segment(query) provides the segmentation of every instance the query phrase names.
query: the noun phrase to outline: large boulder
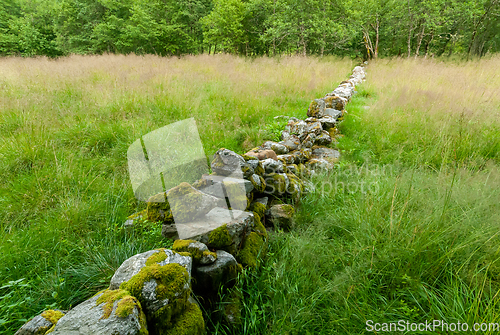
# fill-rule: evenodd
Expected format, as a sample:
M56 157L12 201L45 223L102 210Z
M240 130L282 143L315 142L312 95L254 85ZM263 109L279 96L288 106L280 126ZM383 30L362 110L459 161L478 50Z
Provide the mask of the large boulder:
M122 335L145 335L149 334L147 327L146 318L139 301L124 290L105 290L91 298L78 305L71 310L59 320L50 334L55 335L77 335L84 334L107 335L111 334Z
M226 176L233 176L238 177L242 174L244 178L248 178L250 176L255 172L251 165L240 155L228 149L222 148L217 151L214 155L211 165L212 170L219 175Z
M62 311L58 310L47 310L41 314L36 316L23 325L14 335L42 335L46 334L49 330L53 329L59 320L61 318L66 314Z

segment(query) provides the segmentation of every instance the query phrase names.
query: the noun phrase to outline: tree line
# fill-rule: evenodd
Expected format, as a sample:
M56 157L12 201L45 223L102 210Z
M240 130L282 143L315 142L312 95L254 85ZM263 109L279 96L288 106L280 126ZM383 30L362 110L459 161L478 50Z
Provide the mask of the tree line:
M313 55L337 55L369 59L385 56L437 56L457 54L474 57L500 51L500 0L263 0L0 0L0 55L44 56L55 57L70 54L132 53L141 54L175 55L223 52L249 56L290 54Z

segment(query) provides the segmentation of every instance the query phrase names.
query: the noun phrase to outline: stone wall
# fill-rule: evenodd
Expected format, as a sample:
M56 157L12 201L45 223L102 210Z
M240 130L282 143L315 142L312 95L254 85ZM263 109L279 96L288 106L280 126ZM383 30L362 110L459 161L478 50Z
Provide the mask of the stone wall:
M344 81L332 92L311 102L305 120L284 116L289 120L279 142L268 141L242 155L223 148L215 152L211 165L212 173L191 184L182 183L166 192L150 197L146 209L129 217L125 224L125 228L144 220L162 223L162 235L175 239L172 249L157 249L138 254L128 259L116 270L109 287L68 311L48 310L27 322L16 334L150 334L154 335L181 334L205 334L205 325L200 307L192 296L196 296L207 310L218 300L218 293L222 286L227 289L235 284L239 272L244 268L255 268L266 251L268 231L279 229L288 230L293 228L294 207L313 186L308 181L309 176L321 170L331 169L340 157L339 152L329 147L338 135L337 125L343 118L345 107L355 92L355 87L365 79L364 66L356 66L348 80ZM223 315L227 325L237 327L239 319L239 296L233 291L229 296ZM175 204L166 200L172 194L182 195L183 202ZM194 223L190 211L194 206L201 215ZM173 211L190 218L189 224L182 221L182 215L177 214L175 225ZM180 239L177 237L188 234L190 239Z

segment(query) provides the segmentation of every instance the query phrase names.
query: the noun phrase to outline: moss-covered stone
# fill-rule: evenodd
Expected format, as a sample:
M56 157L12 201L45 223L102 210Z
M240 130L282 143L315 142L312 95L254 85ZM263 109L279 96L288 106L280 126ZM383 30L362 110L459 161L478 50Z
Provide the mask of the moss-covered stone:
M246 195L244 186L241 183L229 181L225 181L224 184L227 196L230 201L231 209L244 210L246 209L249 203Z
M235 331L239 330L242 324L241 312L242 308L242 297L241 293L237 290L233 289L227 296L224 301L223 310L224 316L224 320L227 325Z
M60 318L64 317L64 313L60 311L56 310L46 310L40 315L43 317L47 320L51 322L52 324L56 324Z
M193 303L189 303L185 311L176 318L174 323L171 328L162 330L160 335L200 335L205 334L205 325L201 310L197 305Z
M218 249L224 249L232 244L232 239L226 224L223 225L215 229L211 232L210 233L208 239L208 244L212 247Z
M283 194L286 190L286 180L285 175L276 173L273 173L269 174L265 177L266 187L265 191L266 193L275 194Z
M173 250L179 253L188 253L193 260L195 264L199 264L203 260L212 259L216 259L217 257L216 253L209 251L206 246L200 242L192 240L175 240L174 243L172 250ZM203 246L198 248L197 245Z
M320 104L315 100L313 100L310 104L307 112L307 116L312 117L319 118L323 115L320 114Z
M129 295L129 292L125 290L110 290L108 289L103 291L101 295L96 301L96 306L103 304L102 307L103 311L103 315L100 319L106 319L110 317L113 307L114 302L123 298L124 297Z
M193 188L192 186L185 182L183 182L176 187L171 189L168 193L168 197L175 200L171 201L171 210L175 215L175 220L178 222L187 222L191 221L198 212L199 208L201 207L202 203L203 194Z
M256 167L254 172L256 172L254 173L260 176L264 176L265 171L263 167L261 162L259 160L259 163L257 167Z
M263 177L257 174L254 174L250 179L250 180L252 183L256 192L260 193L264 192L266 185L265 181Z
M265 243L264 238L255 232L251 232L245 238L243 247L238 254L238 259L243 266L255 268L257 265L258 257L260 253L265 252Z
M266 210L266 206L263 204L259 202L253 202L250 208L253 212L258 214L260 218L263 218L265 214Z
M173 223L173 218L169 203L167 199L166 193L160 193L153 196L148 199L146 213L147 211L147 219L152 222Z
M268 235L267 232L267 231L261 221L261 217L258 213L254 212L253 211L254 217L254 230L261 235L267 240Z
M158 302L168 299L168 304L155 311L149 311L150 318L150 322L156 331L171 327L173 318L181 313L186 307L190 291L185 288L189 286L190 275L185 268L179 264L175 263L171 263L161 266L156 263L144 267L135 275L129 280L120 284L120 289L129 291L132 296L137 297L142 304L147 306L146 297L143 296L143 289L146 283L152 280L156 281L155 298Z

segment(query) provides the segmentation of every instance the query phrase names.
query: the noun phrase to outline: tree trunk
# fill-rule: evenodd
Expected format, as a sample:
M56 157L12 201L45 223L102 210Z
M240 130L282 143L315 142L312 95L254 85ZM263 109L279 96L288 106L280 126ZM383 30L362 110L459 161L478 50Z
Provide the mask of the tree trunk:
M425 24L422 25L422 30L420 34L418 35L417 46L415 54L415 60L419 55L419 50L424 36L425 28Z
M407 42L407 49L408 53L407 57L409 58L411 55L411 37L413 29L413 24L411 12L410 7L410 0L408 0L408 6L409 24L409 28Z
M425 54L424 58L427 58L429 50L430 43L433 41L434 35L434 31L431 31L430 38L427 42L425 46Z

